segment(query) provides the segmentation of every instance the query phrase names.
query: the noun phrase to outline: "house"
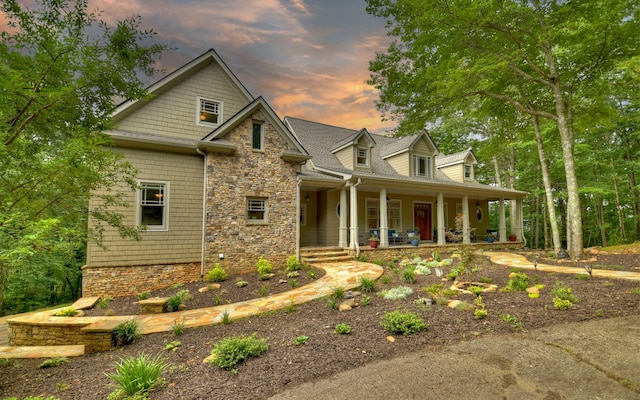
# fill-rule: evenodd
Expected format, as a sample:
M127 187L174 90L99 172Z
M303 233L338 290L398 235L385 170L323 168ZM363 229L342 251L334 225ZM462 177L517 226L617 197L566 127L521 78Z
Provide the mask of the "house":
M83 269L83 295L125 295L198 279L218 261L230 272L253 270L258 257L263 256L276 265L283 265L287 257L298 254L301 246L337 246L356 249L371 228L380 233L383 249L396 242L395 238L418 226L421 240L445 245L445 231L453 226L456 214L464 216L462 238L465 243L471 242L473 229L481 233L493 227L488 220L488 201L501 201L500 240L506 240L504 200L520 201L524 192L482 185L474 180L473 169L477 161L471 150L444 157L425 131L401 139L369 133L366 129L352 130L289 117L281 120L262 97L253 97L212 49L147 88L151 99L121 103L112 116L117 129L108 132L118 152L137 169L137 191L126 195L131 207L119 209L126 224L146 226L141 242L121 238L115 229L106 229L104 236L105 248L89 243L87 251L87 264ZM522 239L522 227L518 226L511 229ZM89 207L97 206L95 198Z

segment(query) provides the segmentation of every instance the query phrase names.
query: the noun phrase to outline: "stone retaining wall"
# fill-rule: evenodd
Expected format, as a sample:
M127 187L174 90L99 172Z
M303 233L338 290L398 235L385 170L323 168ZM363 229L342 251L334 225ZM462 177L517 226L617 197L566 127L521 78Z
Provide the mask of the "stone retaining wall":
M67 345L80 345L85 344L84 338L84 334L81 329L85 326L90 324L88 322L79 324L69 323L58 326L39 324L25 324L8 320L8 337L10 346L44 346ZM63 317L66 318L74 318L72 317Z
M360 257L366 257L369 262L377 260L389 261L395 258L401 259L405 257L418 256L422 258L427 258L432 257L432 253L436 251L443 252L452 252L457 247L448 242L446 246L438 246L430 242L428 245L411 246L411 245L403 246L390 246L386 248L379 248L373 249L368 246L364 246L360 248ZM489 250L500 250L502 247L498 244L480 243L476 242L472 244L474 252L485 248ZM504 242L504 248L520 249L524 246L524 242ZM355 257L356 252L350 248L350 255Z
M194 263L143 265L137 266L100 267L83 266L82 293L83 297L108 295L114 297L133 295L146 291L151 291L167 287L177 283L189 283L201 279L201 270L199 261Z

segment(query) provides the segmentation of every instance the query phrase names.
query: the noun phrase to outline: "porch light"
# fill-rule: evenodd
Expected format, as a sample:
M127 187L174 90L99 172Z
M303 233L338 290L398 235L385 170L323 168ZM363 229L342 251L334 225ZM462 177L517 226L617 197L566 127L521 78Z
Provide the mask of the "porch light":
M310 197L308 193L307 193L305 197L305 201L308 202L310 201Z

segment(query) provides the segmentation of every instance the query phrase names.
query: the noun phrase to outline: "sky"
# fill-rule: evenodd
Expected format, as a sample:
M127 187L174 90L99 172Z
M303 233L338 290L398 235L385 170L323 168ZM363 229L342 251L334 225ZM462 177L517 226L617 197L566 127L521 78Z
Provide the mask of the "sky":
M366 0L108 0L89 0L89 8L102 10L101 18L108 22L134 15L141 15L143 27L155 29L159 40L174 48L164 53L158 65L169 73L213 47L254 97L263 96L280 117L289 116L354 129L367 128L370 132L383 133L396 125L393 121L382 122L381 112L376 109L377 91L365 82L369 79L368 62L373 60L377 51L384 51L391 40L386 34L385 21L366 14Z

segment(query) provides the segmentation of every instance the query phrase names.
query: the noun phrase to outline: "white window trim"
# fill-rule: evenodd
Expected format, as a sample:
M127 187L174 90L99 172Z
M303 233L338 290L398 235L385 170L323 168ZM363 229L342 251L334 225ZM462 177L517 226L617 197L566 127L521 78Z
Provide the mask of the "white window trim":
M263 225L268 223L268 211L269 207L268 202L268 198L263 197L247 196L245 199L245 219L247 224L254 225ZM249 210L248 207L250 200L258 200L264 202L264 215L263 219L250 219L248 215Z
M168 181L138 179L137 182L138 189L136 191L136 197L135 226L145 226L147 232L164 232L169 231L169 213L170 191L170 182ZM165 186L164 194L163 219L163 225L142 225L141 220L142 194L141 188L143 184L156 184Z
M432 178L432 158L429 156L414 154L413 157L413 175L418 176ZM425 163L425 175L419 174L419 167L418 169L420 159L424 159Z
M250 135L251 149L256 152L264 152L264 141L265 137L264 128L264 123L256 121L252 121L252 127ZM253 145L253 125L256 124L260 125L260 148L254 148Z
M474 170L473 165L469 164L464 164L463 169L463 174L464 180L470 181L474 180ZM469 177L467 177L466 171L467 167L469 168L470 172Z
M208 127L221 125L223 122L223 102L219 100L197 96L196 113L196 124L200 126L206 126ZM216 123L204 122L200 120L201 105L202 101L214 102L218 104L218 122Z
M357 147L355 157L356 155L356 166L361 167L369 167L371 155L370 154L370 149L366 147ZM366 163L363 164L358 162L359 158L359 153L361 150L365 152L366 156Z

